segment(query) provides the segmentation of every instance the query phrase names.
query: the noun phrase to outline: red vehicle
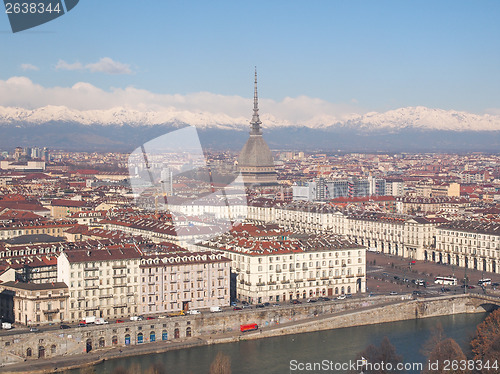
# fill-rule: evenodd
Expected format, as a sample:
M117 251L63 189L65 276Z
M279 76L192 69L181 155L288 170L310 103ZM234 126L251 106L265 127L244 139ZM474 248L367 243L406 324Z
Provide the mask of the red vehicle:
M240 331L243 332L258 330L258 325L256 324L246 324L244 325L240 325Z
M124 320L116 320L116 323L124 323Z
M152 320L156 318L152 316L149 316L145 319L150 320Z

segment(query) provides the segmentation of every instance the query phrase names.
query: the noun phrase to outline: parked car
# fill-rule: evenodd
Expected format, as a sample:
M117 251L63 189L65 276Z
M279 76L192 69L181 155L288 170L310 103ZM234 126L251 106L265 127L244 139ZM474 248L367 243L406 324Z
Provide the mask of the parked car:
M449 292L452 291L448 288L443 288L445 287L441 288L441 292Z
M346 299L346 296L344 295L340 295L336 298L339 300L343 300Z
M264 304L258 304L257 303L256 308L264 308L265 307Z
M346 298L352 298L352 294L348 293L350 294L346 294Z
M30 330L30 332L39 332L40 330L39 329L35 327L31 327Z
M130 319L132 321L139 321L143 320L143 317L141 316L131 316Z
M60 329L67 329L72 328L68 325L62 324L61 326L60 324Z
M12 324L8 322L3 322L1 326L2 326L2 329L6 329L7 330L12 329Z
M262 304L266 307L269 307L270 305L270 303L268 302L266 302Z
M390 295L396 295L399 294L395 291L392 291L391 290Z
M302 304L302 302L297 299L294 299L289 302L292 304Z
M153 320L156 318L152 316L149 316L145 319L148 320Z
M330 298L326 297L320 297L319 296L318 301L330 301Z
M191 310L189 310L188 309L187 314L194 315L201 314L201 312L195 309Z
M237 306L237 302L234 301L229 304L234 307Z
M234 308L233 306L233 311L237 311L242 310L242 307L236 306Z
M124 320L119 320L121 319L117 320L116 319L116 323L124 323Z
M244 309L250 309L253 307L249 304L246 304L241 307Z
M210 312L214 313L217 312L222 312L222 308L219 306L214 306L210 307Z
M82 322L81 321L78 325L78 327L85 327L88 325L86 323Z
M280 304L276 303L272 304L273 307L277 307L282 306Z
M248 305L249 303L246 301L242 301L243 306L244 305Z

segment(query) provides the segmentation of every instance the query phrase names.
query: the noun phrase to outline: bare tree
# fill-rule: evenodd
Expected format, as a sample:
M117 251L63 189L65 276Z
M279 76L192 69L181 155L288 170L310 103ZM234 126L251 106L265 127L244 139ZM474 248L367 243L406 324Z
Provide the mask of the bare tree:
M442 342L445 338L444 330L443 329L442 324L438 322L438 323L432 333L428 340L424 343L421 349L421 353L426 357L428 358L435 349L438 344Z
M458 344L452 338L448 338L437 343L428 357L428 362L423 371L423 374L446 374L450 373L450 369L452 369L454 374L465 374L471 372L467 370L467 366L458 365L457 367L449 367L445 361L461 363L459 362L465 362L467 358Z
M366 360L366 364L363 368L363 373L370 374L401 373L401 371L396 370L397 364L402 362L402 356L398 355L395 348L387 337L384 337L380 345L381 346L370 345L356 356L356 361ZM359 370L351 371L352 374L358 374Z
M221 352L219 352L211 364L209 374L230 374L232 373L231 366L231 362L230 357L226 355Z

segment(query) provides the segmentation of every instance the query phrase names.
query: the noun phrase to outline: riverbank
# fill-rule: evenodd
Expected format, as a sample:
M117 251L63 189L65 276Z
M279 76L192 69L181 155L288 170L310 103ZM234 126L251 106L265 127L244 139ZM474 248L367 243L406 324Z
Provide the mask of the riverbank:
M450 297L441 297L423 300L402 300L392 301L382 305L372 305L353 311L346 311L329 314L320 315L298 321L261 327L258 331L243 334L238 331L233 331L172 341L161 341L123 347L116 347L108 349L101 349L86 353L51 358L14 364L0 369L1 373L52 373L94 365L110 360L134 356L155 354L175 350L207 345L219 344L287 335L365 325L378 324L390 322L464 313L475 313L485 310L477 307L490 302L498 302L498 300L485 298L479 299L469 297L465 295Z

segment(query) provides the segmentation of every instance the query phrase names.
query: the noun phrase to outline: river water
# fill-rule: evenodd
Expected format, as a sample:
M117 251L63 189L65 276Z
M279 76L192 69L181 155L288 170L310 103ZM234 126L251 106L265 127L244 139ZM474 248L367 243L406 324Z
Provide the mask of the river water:
M191 348L151 355L132 357L108 361L95 367L97 373L110 374L118 367L128 368L139 365L143 371L153 363L160 363L166 370L167 374L207 374L211 363L219 350L231 358L232 374L273 374L296 373L341 373L346 372L341 370L320 371L290 370L297 367L290 363L292 359L299 363L319 362L326 360L336 363L343 363L355 359L356 355L372 343L378 345L386 335L396 348L398 354L403 356L404 363L424 363L425 359L420 350L438 324L442 325L446 336L455 339L466 353L469 348L468 343L478 324L486 317L486 313L470 315L458 315L348 328L277 337L265 339ZM418 370L408 370L407 373L418 373Z

